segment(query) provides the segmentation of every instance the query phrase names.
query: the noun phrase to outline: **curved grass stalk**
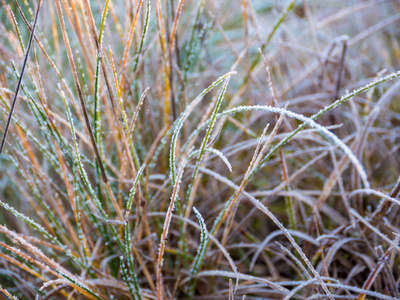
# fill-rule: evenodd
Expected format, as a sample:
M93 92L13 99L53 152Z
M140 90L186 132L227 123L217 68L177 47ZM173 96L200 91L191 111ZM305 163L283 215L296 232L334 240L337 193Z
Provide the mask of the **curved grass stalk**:
M284 287L279 284L275 283L274 282L264 278L240 273L235 274L234 272L215 270L210 270L208 271L204 271L197 274L196 277L197 278L204 276L221 276L231 278L238 278L244 281L251 281L259 283L272 288L273 289L279 291L283 293L289 293L290 291Z
M200 103L204 96L225 79L236 73L237 72L229 72L224 75L220 77L209 86L200 93L186 108L176 120L171 127L171 129L166 133L154 155L153 161L150 166L154 165L157 158L162 149L166 143L170 135L173 134L171 142L170 153L170 162L169 160L171 174L170 175L173 185L175 184L175 180L176 164L176 147L179 134L183 126L185 121L189 116L196 106Z
M228 168L231 173L232 171L232 167L229 161L224 154L220 151L214 148L207 148L203 151L208 152L217 156L221 159ZM188 160L190 160L200 154L200 150L195 150L197 151L193 151L188 157Z
M192 270L191 271L189 277L189 284L187 287L187 295L190 298L194 297L193 296L195 285L191 283L193 279L193 275L198 273L199 270L205 254L205 248L207 244L207 230L206 225L204 219L200 213L196 208L197 207L193 207L193 209L197 218L198 218L201 229L200 240L200 245L197 251L196 257L195 257Z
M268 244L274 238L279 235L284 234L279 230L273 232L266 237L258 246L256 251L250 263L249 269L251 270L254 268L256 261L263 250ZM293 229L288 229L288 232L296 238L296 237L304 240L316 246L319 246L319 242L315 239L299 231L291 230Z
M194 196L192 194L195 180L198 174L199 169L205 150L210 138L213 127L216 121L218 112L220 108L225 95L228 84L229 84L230 76L228 76L225 81L218 99L213 112L211 116L209 125L205 136L200 147L200 150L193 174L191 182L188 188L187 197L184 209L182 210L185 212L191 210L193 204Z
M380 84L393 80L400 77L400 71L398 71L383 77L381 77L370 83L343 96L330 105L323 108L317 113L309 118L314 121L329 111L339 106L345 102L362 93L370 89L375 87ZM248 180L250 180L259 169L263 167L266 162L284 145L290 141L293 137L307 126L307 124L302 124L288 135L269 152L254 169L250 174ZM198 126L198 127L190 136L187 141L182 147L181 151L185 151L192 139L196 137L201 130L207 126L209 121L208 121ZM221 117L227 112L222 112L224 113L218 114L217 118Z
M378 207L381 206L384 201L389 201L395 204L400 205L400 201L399 200L379 191L372 189L359 189L354 191L349 195L349 199L353 197L354 195L359 194L374 195L382 198L380 203L379 203Z
M289 241L298 253L303 261L307 266L321 285L323 289L329 298L329 299L334 300L329 290L326 285L322 280L320 276L311 263L295 240L290 233L275 216L272 212L258 200L250 194L244 191L241 192L251 201L253 205L270 218L284 234ZM207 173L212 176L216 179L226 184L234 189L238 191L240 187L235 184L231 181L215 172L208 170ZM216 235L216 229L218 228L226 209L230 204L228 200L228 202L215 221L212 229L209 234ZM209 241L206 248L205 246L204 251L209 247Z
M340 98L330 105L326 106L317 113L309 118L314 121L329 111L339 106L345 102L360 94L385 82L388 82L400 77L400 71L398 71L385 76L381 77L377 79L372 82L352 91L352 92L345 95ZM294 130L272 149L261 161L254 169L251 173L248 180L250 180L257 171L264 166L264 165L277 151L297 134L308 125L304 123ZM207 126L209 121L208 121L198 126L198 127L189 137L186 143L182 147L181 151L185 151L187 147L190 143L192 139L196 137L201 130ZM217 118L221 117L226 113L225 112L218 114Z
M368 180L367 175L359 160L355 156L349 148L334 134L325 128L314 121L313 118L309 118L304 116L282 108L267 106L256 105L254 106L242 106L231 109L223 112L217 115L216 118L240 112L258 110L264 110L270 112L282 114L289 117L297 119L303 122L294 132L300 131L299 128L303 129L307 125L311 126L310 127L318 129L324 136L330 140L342 150L349 158L352 162L356 168L361 178L365 187L369 189L370 185ZM254 174L266 160L266 158L264 158L259 165L255 167L249 176L249 180ZM282 142L289 139L288 137L293 137L295 134L291 134L282 141L277 145L283 145ZM211 124L211 120L206 121L208 122L203 123L200 127ZM278 146L274 146L276 147L268 153L266 157L270 158L273 155L269 154Z
M320 277L326 281L326 286L332 288L355 292L364 294L381 300L396 300L397 298L386 295L381 293L375 292L361 288L344 284L341 283L333 278L329 277ZM291 292L286 295L284 299L292 299L295 294L302 289L311 284L321 284L314 278L311 279L306 281L290 282L298 286L291 291Z

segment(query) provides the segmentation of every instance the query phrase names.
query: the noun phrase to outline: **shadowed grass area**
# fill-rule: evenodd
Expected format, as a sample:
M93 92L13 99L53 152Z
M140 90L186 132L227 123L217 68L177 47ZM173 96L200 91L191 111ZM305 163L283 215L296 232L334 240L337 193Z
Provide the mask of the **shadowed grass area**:
M24 1L0 0L0 133L5 142L0 157L0 299L23 299L399 299L400 269L400 219L398 215L400 184L400 108L399 104L400 76L400 5L395 0L344 1L180 0L70 0Z

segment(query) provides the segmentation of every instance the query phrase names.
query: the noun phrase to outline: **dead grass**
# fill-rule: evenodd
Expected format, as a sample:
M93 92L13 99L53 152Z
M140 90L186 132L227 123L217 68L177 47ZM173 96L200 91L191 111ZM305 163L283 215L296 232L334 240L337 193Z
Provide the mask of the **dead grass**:
M399 299L400 269L400 219L398 215L400 184L399 103L400 51L399 39L400 4L394 0L347 1L175 0L54 0L42 1L35 30L33 23L39 1L0 0L0 131L5 142L0 158L0 297L12 299L370 299ZM33 43L27 47L30 35Z

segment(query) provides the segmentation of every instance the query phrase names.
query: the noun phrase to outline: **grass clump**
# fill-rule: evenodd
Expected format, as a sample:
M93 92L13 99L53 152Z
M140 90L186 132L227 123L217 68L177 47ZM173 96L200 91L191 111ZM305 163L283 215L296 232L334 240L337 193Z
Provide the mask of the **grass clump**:
M392 299L399 299L400 267L399 261L400 219L397 214L400 200L399 124L400 54L398 42L399 7L395 1L328 1L170 0L100 1L78 0L18 1L2 0L0 8L0 133L3 138L0 154L0 298L19 299Z

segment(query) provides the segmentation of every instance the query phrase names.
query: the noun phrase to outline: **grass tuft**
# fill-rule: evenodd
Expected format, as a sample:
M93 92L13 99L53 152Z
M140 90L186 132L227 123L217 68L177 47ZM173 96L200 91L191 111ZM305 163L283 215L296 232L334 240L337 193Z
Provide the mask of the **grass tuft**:
M0 299L92 299L400 299L400 199L400 116L399 93L400 85L399 6L397 1L371 0L367 1L161 0L80 0L22 1L0 0L0 249Z

